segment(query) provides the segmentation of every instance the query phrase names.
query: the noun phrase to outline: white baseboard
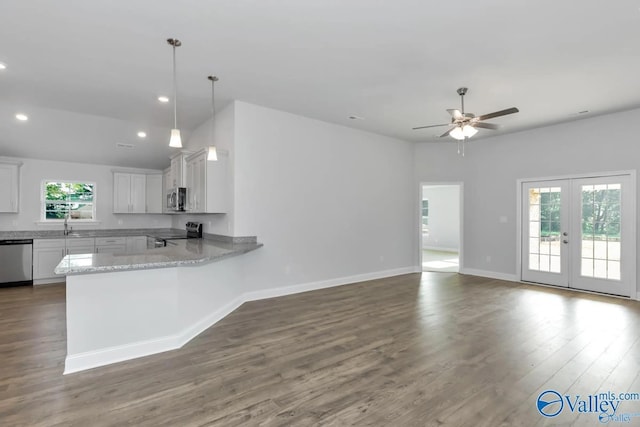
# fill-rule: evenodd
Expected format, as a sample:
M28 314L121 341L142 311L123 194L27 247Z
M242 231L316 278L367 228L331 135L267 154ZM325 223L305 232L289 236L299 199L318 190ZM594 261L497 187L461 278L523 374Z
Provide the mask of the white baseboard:
M182 331L178 337L178 345L174 348L179 348L183 346L198 335L221 320L239 307L245 302L244 295L237 297L221 308L203 318L194 324L189 326Z
M63 373L64 375L77 372L119 362L133 359L167 351L178 348L177 344L178 340L178 336L168 336L159 339L133 343L127 345L114 347L68 356L65 359L65 369Z
M378 279L417 272L415 266L344 277L322 281L276 288L247 292L236 297L222 307L207 315L193 324L186 327L183 331L176 335L167 336L152 340L137 342L121 346L107 348L90 352L82 353L66 357L64 374L68 374L163 352L180 348L204 331L215 324L234 311L245 302L282 296L365 281Z
M510 274L490 271L468 268L462 268L460 271L461 274L464 274L477 276L495 279L509 281L518 282L519 278L514 274Z
M343 277L321 281L275 288L248 292L243 295L244 302L271 298L299 293L327 288L360 282L413 273L417 272L414 266L396 269Z
M66 281L66 276L62 276L60 277L55 278L39 279L34 279L33 281L33 285L36 286L50 284L65 283Z

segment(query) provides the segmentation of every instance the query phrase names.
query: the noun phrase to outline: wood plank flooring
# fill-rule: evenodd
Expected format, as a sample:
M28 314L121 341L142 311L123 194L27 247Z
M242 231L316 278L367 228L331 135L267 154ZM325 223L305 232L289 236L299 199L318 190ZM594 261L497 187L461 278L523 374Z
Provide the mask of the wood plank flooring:
M606 391L640 393L640 303L625 300L448 273L425 273L400 276L245 304L179 350L63 376L65 349L65 285L0 289L0 426L475 426L598 425L597 414L576 415L565 410L556 418L544 418L536 411L536 398L543 389L554 389L561 393L586 395ZM620 411L640 413L640 401L622 403Z

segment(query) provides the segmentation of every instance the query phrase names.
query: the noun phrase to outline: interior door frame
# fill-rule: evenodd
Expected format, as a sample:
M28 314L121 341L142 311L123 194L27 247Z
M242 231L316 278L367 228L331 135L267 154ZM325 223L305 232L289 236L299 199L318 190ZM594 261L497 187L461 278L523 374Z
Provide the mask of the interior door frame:
M459 235L458 254L459 264L458 273L462 272L464 267L463 258L464 226L464 183L460 181L441 181L435 182L431 181L419 182L418 195L416 229L419 232L417 241L418 245L418 264L416 267L416 272L423 272L422 268L422 248L423 244L422 233L422 211L423 189L424 186L459 186Z
M516 180L516 190L517 194L516 199L516 268L518 280L524 283L522 279L522 270L523 266L522 255L522 204L522 186L524 182L534 181L569 180L576 179L606 177L624 175L628 175L630 191L633 195L634 201L630 207L635 220L631 221L629 233L637 246L637 215L636 211L637 199L636 184L637 180L636 175L636 170L620 170L618 171L612 171L563 175L559 175L540 177L520 178ZM635 264L634 268L629 269L631 276L629 280L636 284L636 289L632 289L630 298L635 299L640 299L640 293L638 290L636 281L637 273L637 260L634 259ZM569 289L584 292L591 292L570 287L565 289ZM553 286L549 285L540 284L540 286ZM638 254L636 245L636 256Z

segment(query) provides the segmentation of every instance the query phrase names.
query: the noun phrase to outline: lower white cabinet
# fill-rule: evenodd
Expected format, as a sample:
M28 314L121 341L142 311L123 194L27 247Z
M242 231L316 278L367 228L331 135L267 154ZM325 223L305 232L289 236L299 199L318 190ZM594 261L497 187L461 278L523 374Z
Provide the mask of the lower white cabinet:
M60 262L65 255L66 248L65 243L65 239L35 239L33 245L33 279L36 280L53 279L57 277L60 282L64 280L61 276L56 276L54 272L55 268Z
M67 239L66 246L66 254L87 254L94 253L95 249L95 242L94 238L74 238L72 239Z
M126 253L129 254L141 253L147 250L147 240L146 236L126 236Z
M125 253L127 249L126 237L104 237L100 238L95 238L95 253Z

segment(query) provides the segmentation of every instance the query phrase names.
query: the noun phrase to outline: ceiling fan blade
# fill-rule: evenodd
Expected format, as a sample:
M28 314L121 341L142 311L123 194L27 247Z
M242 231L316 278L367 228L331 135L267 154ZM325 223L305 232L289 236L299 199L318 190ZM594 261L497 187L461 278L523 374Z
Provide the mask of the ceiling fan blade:
M487 123L480 122L472 124L473 127L487 129L496 130L500 128L501 126L497 124Z
M460 110L456 109L447 109L447 111L455 120L463 118L463 116Z
M518 108L513 107L507 109L487 114L483 115L477 118L481 121L491 119L493 118L502 116L519 112Z
M414 130L429 128L436 127L447 126L451 124L449 123L444 124L430 125L417 127L411 128Z
M441 135L440 134L440 138L444 137L449 136L450 132L458 126L452 126L451 128L446 131L446 132Z

